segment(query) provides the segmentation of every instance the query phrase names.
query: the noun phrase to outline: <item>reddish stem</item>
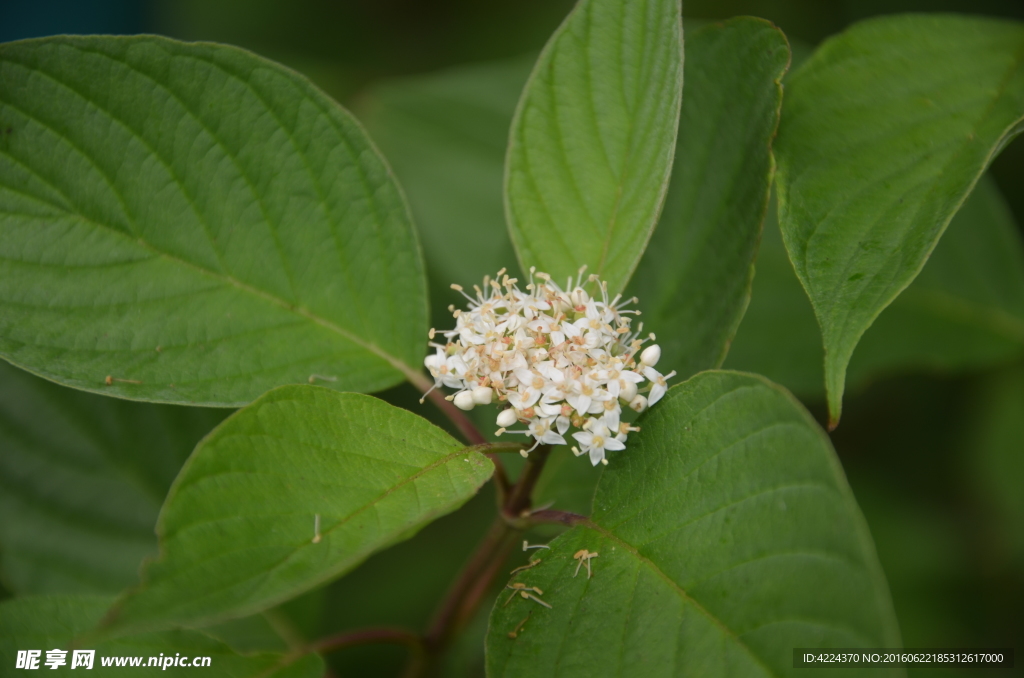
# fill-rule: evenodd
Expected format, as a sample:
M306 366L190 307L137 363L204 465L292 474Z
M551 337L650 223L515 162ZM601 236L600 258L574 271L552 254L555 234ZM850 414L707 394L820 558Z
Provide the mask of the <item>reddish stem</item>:
M469 591L473 589L476 579L487 570L490 562L501 549L503 544L515 531L503 519L498 518L492 524L484 538L473 553L455 581L446 594L439 610L435 616L425 637L427 646L433 652L438 652L454 634L454 623L463 605L463 600Z
M451 402L445 399L444 393L434 388L426 397L432 401L452 422L469 443L474 445L486 443L487 439L483 436L470 419L458 408Z
M588 523L590 518L579 514L568 512L553 510L541 510L529 513L528 519L531 524L559 524L571 527L576 525Z
M336 650L361 644L382 643L400 644L405 645L415 652L423 650L423 641L417 634L405 629L390 627L377 627L344 632L318 640L307 646L306 652L328 653Z
M488 565L466 593L455 617L452 624L452 635L456 634L470 622L485 599L494 582L514 547L519 536L519 531L509 531L504 541L499 547Z
M477 548L448 592L426 636L427 646L431 653L438 653L447 643L475 613L522 529L508 518L517 518L529 509L532 492L551 450L550 446L544 445L528 457L528 462L515 486L510 491L500 509L502 514L492 525L484 539Z
M534 487L540 476L551 450L550 445L542 445L528 457L527 464L515 486L512 488L504 507L504 514L511 517L519 517L522 512L528 510L530 506Z

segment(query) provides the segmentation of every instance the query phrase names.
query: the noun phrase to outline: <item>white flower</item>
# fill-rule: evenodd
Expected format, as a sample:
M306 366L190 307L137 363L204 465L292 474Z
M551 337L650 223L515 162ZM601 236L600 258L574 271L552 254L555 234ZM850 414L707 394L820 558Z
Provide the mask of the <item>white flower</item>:
M625 307L636 299L620 302L620 297L609 300L606 285L593 276L584 280L582 271L562 289L545 274L532 272L524 291L501 270L495 280L485 278L482 286L473 286L474 296L453 285L470 302L466 310L450 307L456 322L454 328L440 333L447 343L430 343L436 351L423 360L437 387L445 386L459 390L451 399L457 407L467 410L497 401L503 408L496 418L500 433L520 419L527 424L526 430L507 432L532 436L535 445L564 445L570 428L583 429L571 434L584 450L573 449L579 455L588 454L593 464L607 461L604 453L623 449L628 432L638 430L621 421L623 403L639 411L663 397L669 375L663 376L652 369L661 357L657 345L643 349L642 323L635 332L631 326L633 311ZM649 397L638 395L638 385L650 379ZM439 333L431 329L431 340Z
M661 350L659 345L653 344L644 349L640 357L641 364L652 367L656 365L660 359L661 355Z
M566 395L565 399L581 416L587 414L595 402L600 402L612 399L611 395L605 390L600 387L601 383L588 375L572 382L572 392Z
M541 394L539 390L528 388L530 387L520 387L520 390L510 392L507 397L509 403L518 410L524 410L531 407L539 398Z
M468 369L464 361L461 356L455 355L448 358L444 365L440 366L439 371L443 385L453 388L460 388L465 386L463 376Z
M568 430L571 426L571 421L569 417L564 415L556 417L555 421L557 430L559 434L564 435Z
M463 391L455 394L453 401L456 406L463 410L470 411L476 406L471 391Z
M617 451L625 448L625 444L617 439L608 426L606 421L602 419L590 419L588 430L583 431L572 434L575 439L580 443L581 449L577 456L584 453L589 454L590 462L595 466L599 463L607 463L605 456L605 450Z
M629 402L629 407L639 413L640 413L647 409L648 405L648 400L642 395L637 395Z
M555 431L551 430L551 425L556 421L554 417L542 419L536 419L532 421L529 427L530 434L534 437L538 444L559 445L566 445L565 439Z
M644 375L651 381L652 385L647 401L648 406L654 405L661 399L667 390L667 385L666 380L676 375L675 371L663 376L652 367L646 367L643 371Z
M438 347L435 353L426 356L423 363L432 374L442 366L445 362L444 353L442 348Z
M497 417L496 422L499 427L506 428L515 424L518 418L514 409L510 408L501 411Z

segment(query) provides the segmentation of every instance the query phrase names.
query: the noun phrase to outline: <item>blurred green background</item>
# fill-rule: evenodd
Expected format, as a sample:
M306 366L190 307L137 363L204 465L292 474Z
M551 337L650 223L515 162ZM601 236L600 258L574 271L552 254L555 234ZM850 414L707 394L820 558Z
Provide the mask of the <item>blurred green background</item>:
M0 41L62 33L156 33L187 40L206 40L237 44L297 69L362 117L399 174L422 229L432 281L435 321L442 327L447 283L509 264L510 251L501 230L500 174L505 135L518 91L535 54L571 6L570 0L150 0L6 0L0 21ZM848 396L843 422L832 438L872 532L890 584L906 647L1024 647L1024 351L1011 348L964 362L903 359L860 378ZM343 580L286 605L267 617L224 626L217 632L243 647L277 643L270 628L309 638L369 624L424 625L451 578L489 522L493 498L484 493L459 512L432 525L414 539L376 557ZM855 0L825 3L808 0L696 0L684 4L685 17L705 21L746 14L773 20L796 43L810 47L854 21L877 14L907 11L955 11L1024 20L1024 4L1019 0ZM1019 232L1024 216L1024 143L1017 141L997 158L990 172ZM743 350L753 344L772 347L750 335L754 315L741 331L732 366L763 371L794 389L819 419L825 418L821 393L778 365L759 369L757 351ZM337 675L383 675L402 666L401 650L379 646L340 651L329 658ZM449 660L451 675L480 675L486 609ZM778 247L778 234L766 230L762 282L771 273L770 246ZM420 412L410 388L388 392L388 399ZM758 303L770 294L755 280L751 310L771 309ZM913 669L911 675L972 675L971 671ZM564 509L586 499L587 486L562 499ZM0 571L5 587L20 593L29 591ZM0 387L14 399L12 379ZM1019 237L1008 244L1021 256ZM60 591L59 581L43 590ZM565 482L587 484L570 475ZM446 219L458 233L449 236Z

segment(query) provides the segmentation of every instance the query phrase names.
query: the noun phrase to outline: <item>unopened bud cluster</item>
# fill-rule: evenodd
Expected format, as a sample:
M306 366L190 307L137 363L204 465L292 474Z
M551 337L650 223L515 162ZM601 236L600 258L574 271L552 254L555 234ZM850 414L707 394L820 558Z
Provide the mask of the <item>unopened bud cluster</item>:
M541 444L568 444L563 436L571 429L578 446L571 447L576 456L587 454L593 465L606 462L605 451L623 450L628 433L639 430L620 419L622 404L640 412L657 402L667 390L666 380L676 373L663 375L654 369L662 353L657 345L642 346L653 334L641 340L642 322L634 332L630 321L640 312L624 308L619 295L609 301L606 284L593 275L583 281L583 268L575 280L569 279L564 290L543 273L532 271L524 292L502 269L493 280L485 276L482 288L474 285L475 297L470 296L458 285L451 286L469 299L468 311L449 307L457 321L454 329L438 333L431 329L430 340L436 351L423 361L435 380L435 388L443 385L460 390L447 398L464 411L495 402L506 405L497 416L498 433L524 433L536 441L524 456ZM519 422L526 426L526 430L505 431ZM445 344L433 341L439 333L447 340Z

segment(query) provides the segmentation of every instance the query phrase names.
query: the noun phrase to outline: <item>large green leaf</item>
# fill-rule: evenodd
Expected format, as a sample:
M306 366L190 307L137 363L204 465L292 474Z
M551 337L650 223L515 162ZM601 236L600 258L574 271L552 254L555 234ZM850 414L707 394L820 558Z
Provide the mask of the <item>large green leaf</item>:
M83 638L100 620L111 603L110 597L80 595L27 597L0 604L0 658L6 671L14 671L19 650L41 650L38 667L49 675L77 675L102 676L130 674L145 676L201 675L228 678L320 678L324 671L323 662L318 655L291 656L269 653L239 654L223 643L195 631L179 630L98 641ZM211 659L208 667L147 665L151 657L162 659L159 655L188 658L205 657ZM95 650L92 670L80 666L72 669L72 649ZM66 664L55 670L45 665L48 650L64 650ZM116 659L139 660L139 666L116 665ZM104 666L105 658L112 666Z
M323 383L342 390L372 391L400 382L423 355L426 318L423 266L405 202L386 165L354 118L296 73L236 48L147 37L59 37L5 44L0 53L0 356L43 376L74 387L132 399L225 406L245 404L273 386L324 377Z
M1007 205L990 178L983 176L936 246L922 272L865 333L852 356L846 380L852 390L862 388L873 379L886 374L916 370L954 372L1000 365L1024 353L1024 247ZM751 302L725 364L729 367L763 374L811 400L823 397L823 355L814 313L788 261L775 221L770 212L758 258Z
M886 586L869 535L826 435L791 395L760 377L733 372L704 372L675 387L641 419L641 432L631 437L627 450L613 457L598 486L592 519L554 540L539 565L514 577L513 581L541 589L549 610L528 599L500 597L493 610L488 645L489 676L758 676L791 675L793 647L899 646L899 635ZM574 554L583 549L600 554L591 561L592 579L582 567L577 577ZM872 669L871 675L896 675L900 670ZM507 635L529 615L514 639Z
M774 168L770 144L777 128L782 97L781 79L789 63L789 51L784 34L763 19L740 18L687 33L686 94L683 99L673 173L663 215L636 272L629 292L639 297L645 326L657 333L665 365L685 376L721 364L749 300L753 266Z
M1019 131L1024 111L1024 25L994 20L941 15L884 17L859 23L826 43L789 79L777 143L780 224L786 246L800 280L812 302L824 338L826 383L832 425L839 421L846 368L858 340L883 309L915 278L951 219L995 154Z
M546 45L523 92L512 124L505 173L505 205L510 232L523 270L535 266L562 282L584 264L608 282L612 295L622 290L637 264L656 223L668 185L675 145L683 80L682 30L679 0L581 0Z
M176 474L197 442L224 418L225 411L137 403L97 396L63 388L0 362L0 577L16 594L97 592L116 593L136 582L143 557L156 553L155 525L159 508Z
M144 570L142 586L123 600L109 620L118 630L162 628L180 624L201 625L262 610L348 571L376 551L408 537L434 519L452 511L469 499L492 474L493 464L416 415L368 396L336 392L317 387L287 386L273 390L227 420L199 445L171 488L158 522L161 556ZM315 517L319 516L320 540L314 540Z

